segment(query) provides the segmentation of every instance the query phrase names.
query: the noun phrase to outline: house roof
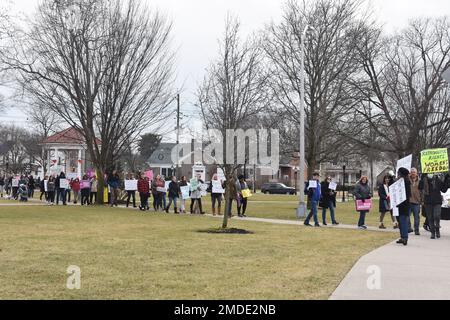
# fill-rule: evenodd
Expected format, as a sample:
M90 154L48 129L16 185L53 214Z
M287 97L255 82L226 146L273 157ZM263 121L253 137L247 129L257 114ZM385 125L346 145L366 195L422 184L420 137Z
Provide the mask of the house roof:
M45 144L85 144L85 139L81 132L75 128L71 127L46 138L43 142ZM100 146L101 142L102 141L97 138L96 138L98 146L99 144Z
M155 165L165 165L174 164L177 160L173 161L171 156L173 148L176 146L176 143L161 143L158 147L149 158L148 163L154 166Z

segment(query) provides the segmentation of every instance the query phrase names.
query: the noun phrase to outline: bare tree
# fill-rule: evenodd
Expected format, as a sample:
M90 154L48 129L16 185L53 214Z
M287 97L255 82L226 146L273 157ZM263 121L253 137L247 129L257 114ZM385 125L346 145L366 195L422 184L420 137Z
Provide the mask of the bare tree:
M26 90L35 100L46 105L62 119L75 128L84 136L89 154L99 174L99 203L103 203L103 178L106 172L112 169L117 160L128 145L138 139L142 131L157 124L166 117L168 110L168 102L173 95L171 91L173 76L173 55L170 49L170 39L171 25L165 17L155 11L150 11L134 0L125 2L120 0L91 0L70 2L46 0L40 5L30 32L24 32L20 40L22 45L17 44L17 52L7 60L8 65L18 71L20 81Z
M355 30L359 29L361 23L357 17L361 12L361 0L320 0L318 1L305 1L300 4L295 1L288 1L285 7L283 20L278 24L272 23L265 32L264 49L271 62L271 85L277 116L283 119L281 131L285 146L289 146L284 152L290 154L298 150L298 130L300 121L301 63L301 41L305 42L306 98L306 157L309 175L323 161L333 160L351 151L347 146L347 140L338 135L336 127L339 121L347 112L351 94L348 79L359 70L353 61L356 54L355 45L360 40ZM314 28L315 32L308 38L303 39L303 32L308 25ZM287 128L286 122L291 123Z
M206 129L214 129L220 131L224 139L223 148L224 159L228 157L227 143L227 130L244 129L255 126L251 121L261 112L267 109L268 99L266 86L268 77L263 62L263 53L256 40L252 38L242 41L240 37L240 24L237 18L228 15L226 19L225 33L220 45L219 58L210 65L204 80L198 90L198 103ZM230 202L230 192L236 171L242 164L228 164L216 163L223 169L227 179L226 188L226 205L222 228L228 228L228 215L231 211ZM237 146L241 148L246 146Z
M418 159L419 152L425 148L450 145L450 102L449 87L442 78L442 74L450 68L450 20L446 17L437 19L422 19L410 21L409 26L393 37L386 37L380 27L368 26L359 35L363 41L359 42L357 47L358 51L357 61L361 66L363 71L353 82L355 97L352 114L341 125L348 138L364 146L373 148L379 151L395 153L399 158L412 153ZM368 141L362 132L374 131L377 137L375 141Z

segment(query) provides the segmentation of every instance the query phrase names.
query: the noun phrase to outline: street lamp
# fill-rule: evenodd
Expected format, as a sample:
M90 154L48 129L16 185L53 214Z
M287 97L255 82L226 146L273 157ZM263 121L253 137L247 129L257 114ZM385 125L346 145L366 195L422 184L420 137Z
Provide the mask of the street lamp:
M300 130L299 134L300 138L299 173L299 202L297 210L297 218L301 218L306 217L306 206L304 190L305 180L305 115L305 48L305 39L308 32L315 32L315 30L312 26L308 25L304 29L301 39L300 44L300 61L301 65L300 90Z

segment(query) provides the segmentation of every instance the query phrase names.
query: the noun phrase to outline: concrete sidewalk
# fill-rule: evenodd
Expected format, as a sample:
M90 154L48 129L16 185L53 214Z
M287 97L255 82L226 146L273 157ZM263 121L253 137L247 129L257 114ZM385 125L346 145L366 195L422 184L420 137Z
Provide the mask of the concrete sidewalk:
M330 300L450 300L450 221L442 221L441 239L435 240L430 240L430 233L422 229L421 236L411 235L407 247L394 242L384 246L362 257L351 270L331 296ZM374 270L379 271L380 288L376 288L374 280Z

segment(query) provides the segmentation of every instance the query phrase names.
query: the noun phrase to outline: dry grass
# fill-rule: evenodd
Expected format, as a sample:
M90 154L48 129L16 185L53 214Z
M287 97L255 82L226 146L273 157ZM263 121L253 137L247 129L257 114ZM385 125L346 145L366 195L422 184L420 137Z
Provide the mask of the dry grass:
M248 230L255 234L239 235L201 233L197 231L217 227L217 221L207 217L191 216L179 216L153 213L143 214L137 211L99 207L84 208L78 207L0 207L0 299L327 299L358 258L373 249L393 240L393 234L338 230L322 230L256 223L232 221L230 226ZM69 265L78 265L82 271L82 289L73 291L66 289L66 270Z

